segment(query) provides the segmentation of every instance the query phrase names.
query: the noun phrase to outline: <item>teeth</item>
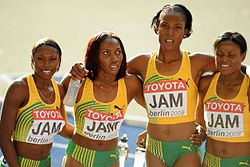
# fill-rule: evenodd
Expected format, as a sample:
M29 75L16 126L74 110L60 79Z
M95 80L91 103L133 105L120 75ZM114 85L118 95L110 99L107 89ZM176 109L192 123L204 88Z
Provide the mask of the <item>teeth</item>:
M220 66L225 67L229 67L229 65L223 65L223 64Z
M169 39L164 40L168 43L173 43L174 41L170 39Z
M52 71L48 70L43 70L44 73L50 73Z

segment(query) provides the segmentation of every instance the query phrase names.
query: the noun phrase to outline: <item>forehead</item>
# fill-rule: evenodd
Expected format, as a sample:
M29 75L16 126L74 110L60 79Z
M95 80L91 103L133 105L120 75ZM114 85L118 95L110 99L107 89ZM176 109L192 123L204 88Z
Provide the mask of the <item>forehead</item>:
M120 43L119 42L116 38L111 37L107 37L109 38L104 39L101 44L100 47L100 49L103 49L107 47L114 47L112 46L120 47Z
M166 8L168 9L163 9L161 13L160 14L160 18L159 16L160 21L168 21L169 18L175 19L176 21L183 22L185 23L186 21L185 16L181 13L177 11L176 11L172 8Z
M216 49L217 50L224 49L225 48L233 50L239 50L240 52L240 46L236 43L230 40L225 40L227 41L223 41L219 43Z
M36 55L38 55L43 54L41 55L46 54L59 54L57 49L53 47L45 45L41 45L43 46L38 47L33 54Z

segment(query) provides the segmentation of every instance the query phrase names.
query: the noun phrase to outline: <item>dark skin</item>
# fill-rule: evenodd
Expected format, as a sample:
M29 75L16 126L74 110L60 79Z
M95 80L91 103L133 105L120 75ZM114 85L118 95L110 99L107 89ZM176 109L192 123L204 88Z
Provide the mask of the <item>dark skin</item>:
M45 159L48 155L53 144L38 145L15 141L11 141L11 137L16 125L16 118L18 110L23 107L28 103L29 97L29 91L26 78L24 77L17 80L11 84L7 91L3 105L3 109L1 121L0 126L0 142L1 148L9 166L18 167L17 156L25 157L29 159L37 160L41 160ZM37 50L32 57L32 65L34 70L33 77L39 93L41 100L48 104L52 104L55 100L55 96L54 89L51 82L52 77L59 67L60 63L60 59L58 54L56 50L50 47L44 47ZM62 117L63 116L66 123L63 129L60 133L60 135L70 138L73 132L73 126L67 123L67 116L63 107L61 104ZM59 89L62 101L65 93L63 87L59 85Z
M219 44L216 50L216 63L221 74L217 83L216 92L218 97L227 100L231 100L237 96L241 88L242 83L245 75L241 71L241 63L245 60L246 53L242 53L238 45L230 41L224 41ZM249 146L250 148L250 142L226 142L217 140L207 137L206 147L206 151L214 155L225 158L230 158L237 157L246 156L250 155ZM201 101L203 102L207 92L213 76L208 76L203 78L202 78L199 84L199 89L201 97ZM247 90L248 100L248 105L250 102L250 86ZM203 109L203 104L199 106L199 110L202 116L204 112ZM205 167L207 166L204 163L203 165ZM250 108L247 110L250 111ZM204 125L204 120L203 123Z
M166 11L161 13L160 17L160 21L158 29L158 34L160 46L156 59L156 66L157 70L160 74L165 76L172 75L178 72L182 61L183 52L180 48L181 42L188 30L184 28L185 26L185 22L184 18L180 14L173 11ZM186 122L188 123L172 124L153 124L149 123L147 129L147 133L154 139L161 141L173 141L190 140L196 145L201 145L201 136L196 133L196 127L195 122ZM202 74L207 71L216 71L213 56L199 53L190 54L191 72L192 78L197 86ZM150 58L151 54L142 54L132 59L128 64L128 72L138 74L142 79L142 81L145 81L148 62ZM193 153L185 156L177 160L174 166L177 167L185 166L189 165L191 167L197 166L198 167L200 162L198 154ZM146 161L148 166L166 166L162 161L155 157L149 152L147 150L146 155ZM138 136L137 143L142 143L143 138L145 142L145 132ZM180 133L176 133L176 128ZM186 163L188 160L189 164Z
M184 52L180 49L180 45L185 36L188 31L185 27L185 21L183 16L178 13L172 12L163 12L160 17L160 21L158 29L159 40L160 46L156 60L156 64L157 70L160 74L165 75L171 75L176 73L179 69L180 65L182 61L182 54ZM162 141L171 141L190 140L197 146L201 145L201 136L197 133L196 126L195 122L187 122L189 123L159 125L155 124L148 124L147 131L150 136L155 139ZM191 72L192 78L197 86L203 72L210 71L216 71L214 61L214 57L210 55L198 53L190 54ZM150 58L151 54L143 54L137 56L128 62L128 72L137 75L142 79L143 83L145 80L148 62ZM186 161L190 162L189 166L199 166L200 161L198 153L194 153L183 157L176 161L175 167L182 166L187 166ZM163 162L155 157L149 152L147 152L147 166L167 166ZM83 78L85 74L78 64L77 64L72 67L71 73L74 77L79 79ZM139 146L145 147L145 142L141 142L146 140L146 133L142 133L142 134L138 136L137 142ZM176 129L178 129L181 133L176 133Z
M100 63L98 67L98 73L96 78L93 82L93 90L95 98L98 101L106 103L110 102L115 99L117 93L118 87L118 83L115 79L120 67L123 57L120 50L121 50L119 42L113 38L108 38L103 41L100 46L99 59ZM118 137L107 141L103 140L93 140L85 137L76 133L72 137L75 143L83 147L95 150L112 150L116 148L118 143ZM130 75L126 74L124 78L125 80L127 96L127 103L129 104L133 98L140 104L144 107L144 98L142 92L142 84L140 79L134 75ZM71 70L72 75L76 78L80 79L85 77L87 71L81 68L74 66L75 69L73 73ZM83 167L80 163L71 158L67 156L66 157L65 167L71 167L69 166L79 167ZM86 80L84 80L78 94L77 100L75 101L79 102L80 98L85 95L83 93L83 88ZM62 83L67 90L71 76L68 76L63 79ZM111 167L119 167L119 161L111 165Z

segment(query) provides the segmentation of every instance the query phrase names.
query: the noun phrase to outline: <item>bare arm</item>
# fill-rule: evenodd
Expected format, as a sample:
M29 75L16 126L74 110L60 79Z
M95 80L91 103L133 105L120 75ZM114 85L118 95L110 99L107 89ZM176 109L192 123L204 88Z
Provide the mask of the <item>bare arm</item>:
M250 111L250 85L249 83L248 92L248 99L249 109L249 113Z
M137 82L139 82L137 92L136 90L135 96L136 97L134 97L137 103L141 105L141 106L145 108L146 105L145 102L143 91L143 85L142 87L143 84L141 80L141 79L138 78L139 81Z
M200 146L202 143L206 138L206 129L204 117L203 101L211 80L210 81L211 76L201 77L199 84L199 98L198 105L196 109L196 133L191 134L190 139L192 143L196 145L196 147Z
M25 85L24 81L15 81L8 89L4 100L2 114L0 126L0 145L4 155L5 159L6 159L9 166L18 166L17 155L14 145L11 139L11 137L15 128L16 124L16 118L18 110L24 102L26 104L25 100L28 99L28 89Z
M210 84L213 77L213 75L211 76L202 77L202 78L199 83L199 101L196 113L197 114L196 117L196 123L197 123L201 126L199 130L201 134L205 137L206 125L205 126L204 113L204 99L207 92Z
M145 102L143 92L143 88L141 79L140 79L135 75L128 74L130 75L126 75L125 78L128 95L128 103L134 98L138 104L139 104L143 107L145 108Z
M191 68L193 80L194 80L197 86L198 86L200 80L202 75L206 72L217 72L215 65L215 60L214 56L213 56L206 54L199 53L195 53L190 55Z
M198 105L196 111L196 123L201 126L203 127L201 128L205 128L204 112L203 107L203 97L202 99L201 94L199 94L199 98Z
M140 55L133 58L128 62L127 67L127 72L131 74L134 74L138 76L142 79L143 82L146 76L147 67L150 56L150 54L147 55Z
M72 138L72 137L74 130L74 126L70 123L68 122L67 115L64 104L63 103L63 99L66 93L65 93L66 91L62 84L57 85L59 86L60 93L61 99L61 105L60 110L62 113L62 115L65 121L65 125L62 130L59 134L63 136L64 137L68 138Z
M194 62L196 68L199 68L202 73L207 72L217 72L218 70L216 69L215 62L215 57L212 55L201 53L195 53L190 55Z
M63 95L61 95L61 99L63 99L66 94L68 88L69 82L71 78L71 75L70 74L66 74L62 79L60 83L59 89L60 87L61 91L60 89L60 95L62 91L63 93Z
M200 135L201 136L201 140L204 141L206 138L206 126L204 118L204 114L203 101L203 96L202 98L200 94L199 93L199 98L198 105L196 111L196 127L197 131Z

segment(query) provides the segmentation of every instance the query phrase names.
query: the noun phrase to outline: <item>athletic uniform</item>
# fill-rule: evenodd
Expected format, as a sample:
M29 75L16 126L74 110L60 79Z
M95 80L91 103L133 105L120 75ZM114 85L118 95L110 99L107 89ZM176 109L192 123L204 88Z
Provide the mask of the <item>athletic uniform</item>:
M195 111L197 102L198 90L196 85L192 78L189 55L186 51L184 51L181 65L178 72L175 74L168 76L161 75L157 70L156 65L156 59L157 51L152 55L148 63L147 71L146 76L144 83L144 93L147 106L147 111L149 123L154 124L175 124L182 123L191 122L195 121ZM147 143L147 149L154 155L160 159L169 166L173 166L176 160L185 155L197 151L197 148L189 141L167 142L163 142L152 139L149 135Z
M249 127L250 119L250 114L249 109L248 98L247 94L249 85L249 77L245 76L238 94L235 98L228 100L219 97L216 92L217 83L221 73L216 73L213 78L204 99L204 116L206 124L207 136L212 139L219 141L230 142L250 142L250 125ZM248 164L250 167L250 155L244 157L226 158L222 158L214 155L210 153L206 152L204 160L205 164L209 167L219 167L238 166L242 166Z
M86 78L85 83L83 90L83 95L78 103L74 104L76 131L76 133L80 135L88 138L92 140L101 140L106 141L111 140L118 137L119 133L120 127L124 119L124 115L126 111L127 105L127 98L126 87L124 79L118 79L118 88L116 96L114 100L110 102L106 103L100 102L95 99L93 89L93 82L88 78ZM119 153L117 148L113 150L103 151L98 151L82 147L78 145L71 140L68 145L66 150L66 154L82 164L84 166L93 167L97 167L101 166L104 167L109 166L119 160Z
M16 126L12 137L15 141L28 143L32 144L45 145L53 143L54 137L57 134L64 128L65 122L61 114L60 107L61 103L59 89L57 84L55 80L52 80L51 79L55 94L55 100L53 104L46 104L40 97L33 78L32 75L26 77L28 85L29 91L29 100L27 104L23 107L18 110L16 121ZM18 156L18 161L21 167L47 167L50 163L50 155L48 155L46 159L39 161L25 158Z

